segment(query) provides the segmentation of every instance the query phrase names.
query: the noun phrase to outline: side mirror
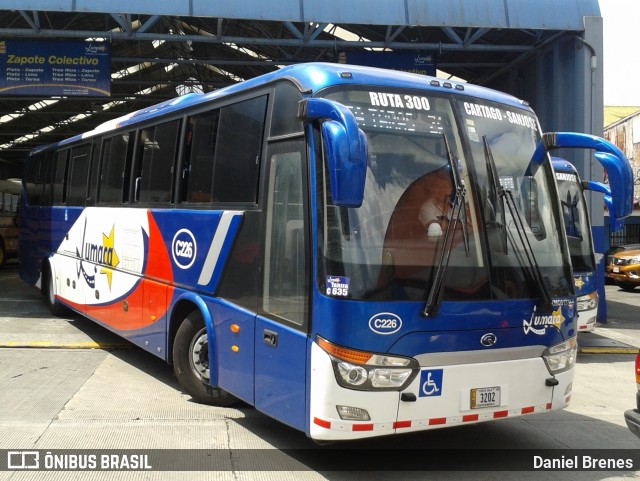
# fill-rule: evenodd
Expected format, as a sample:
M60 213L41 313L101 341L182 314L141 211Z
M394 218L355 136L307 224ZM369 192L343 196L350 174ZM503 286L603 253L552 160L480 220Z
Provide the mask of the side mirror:
M594 181L582 181L583 189L601 193L604 194L603 199L609 211L609 216L610 232L622 231L624 224L622 218L617 218L615 214L615 209L610 187L602 183Z
M624 154L620 153L624 162L616 155L610 153L599 151L594 154L606 171L609 182L613 204L613 208L610 212L611 217L623 218L631 214L633 207L633 174L630 166Z
M610 201L612 201L611 196L611 189L606 185L599 182L593 181L582 181L583 189L592 191L599 192L609 197Z
M610 203L607 203L610 214L610 223L612 227L622 225L622 219L630 215L633 209L633 173L629 161L619 148L605 139L596 136L580 133L556 132L543 134L544 147L548 150L563 148L580 148L596 150L594 156L603 166L609 179L610 191L604 195L609 197ZM539 150L544 150L539 144L531 163L540 159Z
M321 98L311 98L300 101L298 107L298 116L302 121L324 120L321 128L322 136L328 167L330 184L333 204L342 207L360 207L363 200L368 152L366 136L359 128L355 118L350 110L342 104Z
M613 209L613 200L611 196L605 194L603 197L604 201L607 206L610 213L609 219L610 227L610 231L613 232L622 231L624 227L624 223L622 219L619 219L612 215Z

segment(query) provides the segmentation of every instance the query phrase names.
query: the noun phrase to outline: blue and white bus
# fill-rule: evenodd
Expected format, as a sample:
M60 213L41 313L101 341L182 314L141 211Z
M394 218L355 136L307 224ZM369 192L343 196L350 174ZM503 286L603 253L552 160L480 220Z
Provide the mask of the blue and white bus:
M576 350L576 306L570 257L548 149L567 143L593 148L593 138L579 134L543 137L536 116L524 101L485 88L413 74L338 64L303 64L290 67L207 94L193 94L138 111L79 136L31 152L26 168L21 237L21 277L41 289L53 313L70 308L172 364L183 389L197 401L226 406L239 399L318 440L342 440L416 431L551 411L565 407L570 400Z
M620 188L612 192L609 186L595 181L582 181L575 167L569 161L556 157L551 158L555 173L574 274L574 283L577 297L578 331L593 332L596 324L599 300L598 290L601 290L604 280L602 274L598 275L587 202L583 191L588 190L604 194L604 201L611 213L610 232L623 229L621 219L631 214L630 206L627 200L633 195L633 182L632 171L626 158L620 151L619 155L612 156L610 163L603 163L608 175L614 180L613 185Z

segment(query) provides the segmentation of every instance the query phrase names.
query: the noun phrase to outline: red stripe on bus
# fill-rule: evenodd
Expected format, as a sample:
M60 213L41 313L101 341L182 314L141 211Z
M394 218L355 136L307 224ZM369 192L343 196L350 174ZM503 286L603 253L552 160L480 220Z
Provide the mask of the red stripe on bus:
M549 410L552 408L552 403L547 403L546 405L546 409Z
M412 422L409 420L407 421L398 421L393 423L393 429L402 428L406 428L411 427Z
M477 414L472 414L470 415L464 415L462 419L463 423L464 422L478 421L479 417L479 415Z
M535 407L531 406L529 407L522 408L521 414L529 414L534 412L535 411Z
M508 417L508 410L504 410L506 411L498 411L493 413L493 418L501 418Z
M446 417L444 418L435 418L429 419L429 425L441 425L446 424Z
M329 429L331 428L331 422L320 419L316 417L314 417L314 424L324 428Z
M372 424L354 424L352 427L352 431L373 431L374 425Z

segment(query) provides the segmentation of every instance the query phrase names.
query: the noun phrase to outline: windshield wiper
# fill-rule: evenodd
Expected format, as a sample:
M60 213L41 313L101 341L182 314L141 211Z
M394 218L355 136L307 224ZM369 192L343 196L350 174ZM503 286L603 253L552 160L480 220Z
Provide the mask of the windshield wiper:
M507 239L508 235L515 248L516 244L506 224L506 214L504 204L505 198L510 215L513 220L520 243L522 246L534 283L538 286L542 300L542 308L546 310L552 310L552 298L549 289L544 281L542 273L527 235L525 227L511 190L505 189L500 185L494 160L487 138L483 135L485 154L486 166L490 184L493 192L491 197L496 200L495 205L500 205L502 219L502 223L499 223L499 227L504 234L501 237L504 254L508 254L507 245ZM516 248L516 255L520 261L523 266L522 258Z
M446 150L447 158L451 172L453 192L453 198L449 211L447 227L444 236L436 271L426 300L426 304L423 313L424 317L433 317L436 312L442 296L442 285L450 257L456 230L458 224L462 219L462 232L466 255L469 256L469 241L467 227L466 206L466 190L463 184L458 171L457 163L453 158L448 140L445 133L443 137Z
M499 230L502 249L505 255L508 254L507 232L504 199L504 189L500 183L492 153L488 143L487 137L483 136L486 169L490 188L487 194L487 200L494 209L492 213L496 220L492 221L487 220L487 227L496 225ZM498 220L498 208L500 212L500 222Z
M544 281L543 276L531 245L526 233L525 227L517 207L511 190L506 189L503 195L506 199L510 214L513 219L519 239L524 249L524 253L531 268L531 272L535 283L539 288L541 296L543 310L548 311L552 311L552 298L549 289Z

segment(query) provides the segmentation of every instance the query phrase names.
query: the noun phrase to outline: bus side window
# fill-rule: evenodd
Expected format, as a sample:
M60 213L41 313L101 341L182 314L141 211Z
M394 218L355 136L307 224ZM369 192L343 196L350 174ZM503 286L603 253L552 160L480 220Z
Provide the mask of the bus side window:
M27 204L30 205L41 205L43 194L44 182L43 175L43 171L45 167L45 153L39 153L33 155L29 160L29 165L25 182L26 186Z
M69 176L67 200L67 205L72 206L84 206L87 195L87 186L89 163L89 155L91 148L91 144L85 144L73 148L71 152L71 161L69 171Z
M220 111L216 109L191 117L187 128L186 139L185 159L182 171L181 187L181 201L188 203L209 203L213 202L212 190L214 157L218 130Z
M301 133L304 131L302 121L297 117L298 102L302 97L297 87L290 82L281 82L276 87L275 95L272 113L270 129L270 137L274 137L296 133Z
M56 163L55 161L57 153L54 151L47 151L41 165L39 176L39 182L41 182L43 187L40 205L49 206L53 204L53 192L55 172Z
M221 108L218 141L216 147L212 189L214 201L221 202L257 203L259 171L268 95L258 97Z
M180 121L176 120L153 127L144 129L140 132L139 143L140 148L136 160L135 172L134 197L134 202L157 204L166 204L172 201L173 170L179 135Z
M56 162L55 173L53 185L53 204L58 205L66 203L66 191L67 169L68 164L69 150L58 151Z
M91 151L91 162L86 205L88 206L95 205L97 199L100 168L100 139L94 142Z
M130 175L129 168L133 142L129 141L133 139L133 133L129 132L125 132L105 140L103 147L99 199L99 203L123 203L128 201L129 191L129 181Z

